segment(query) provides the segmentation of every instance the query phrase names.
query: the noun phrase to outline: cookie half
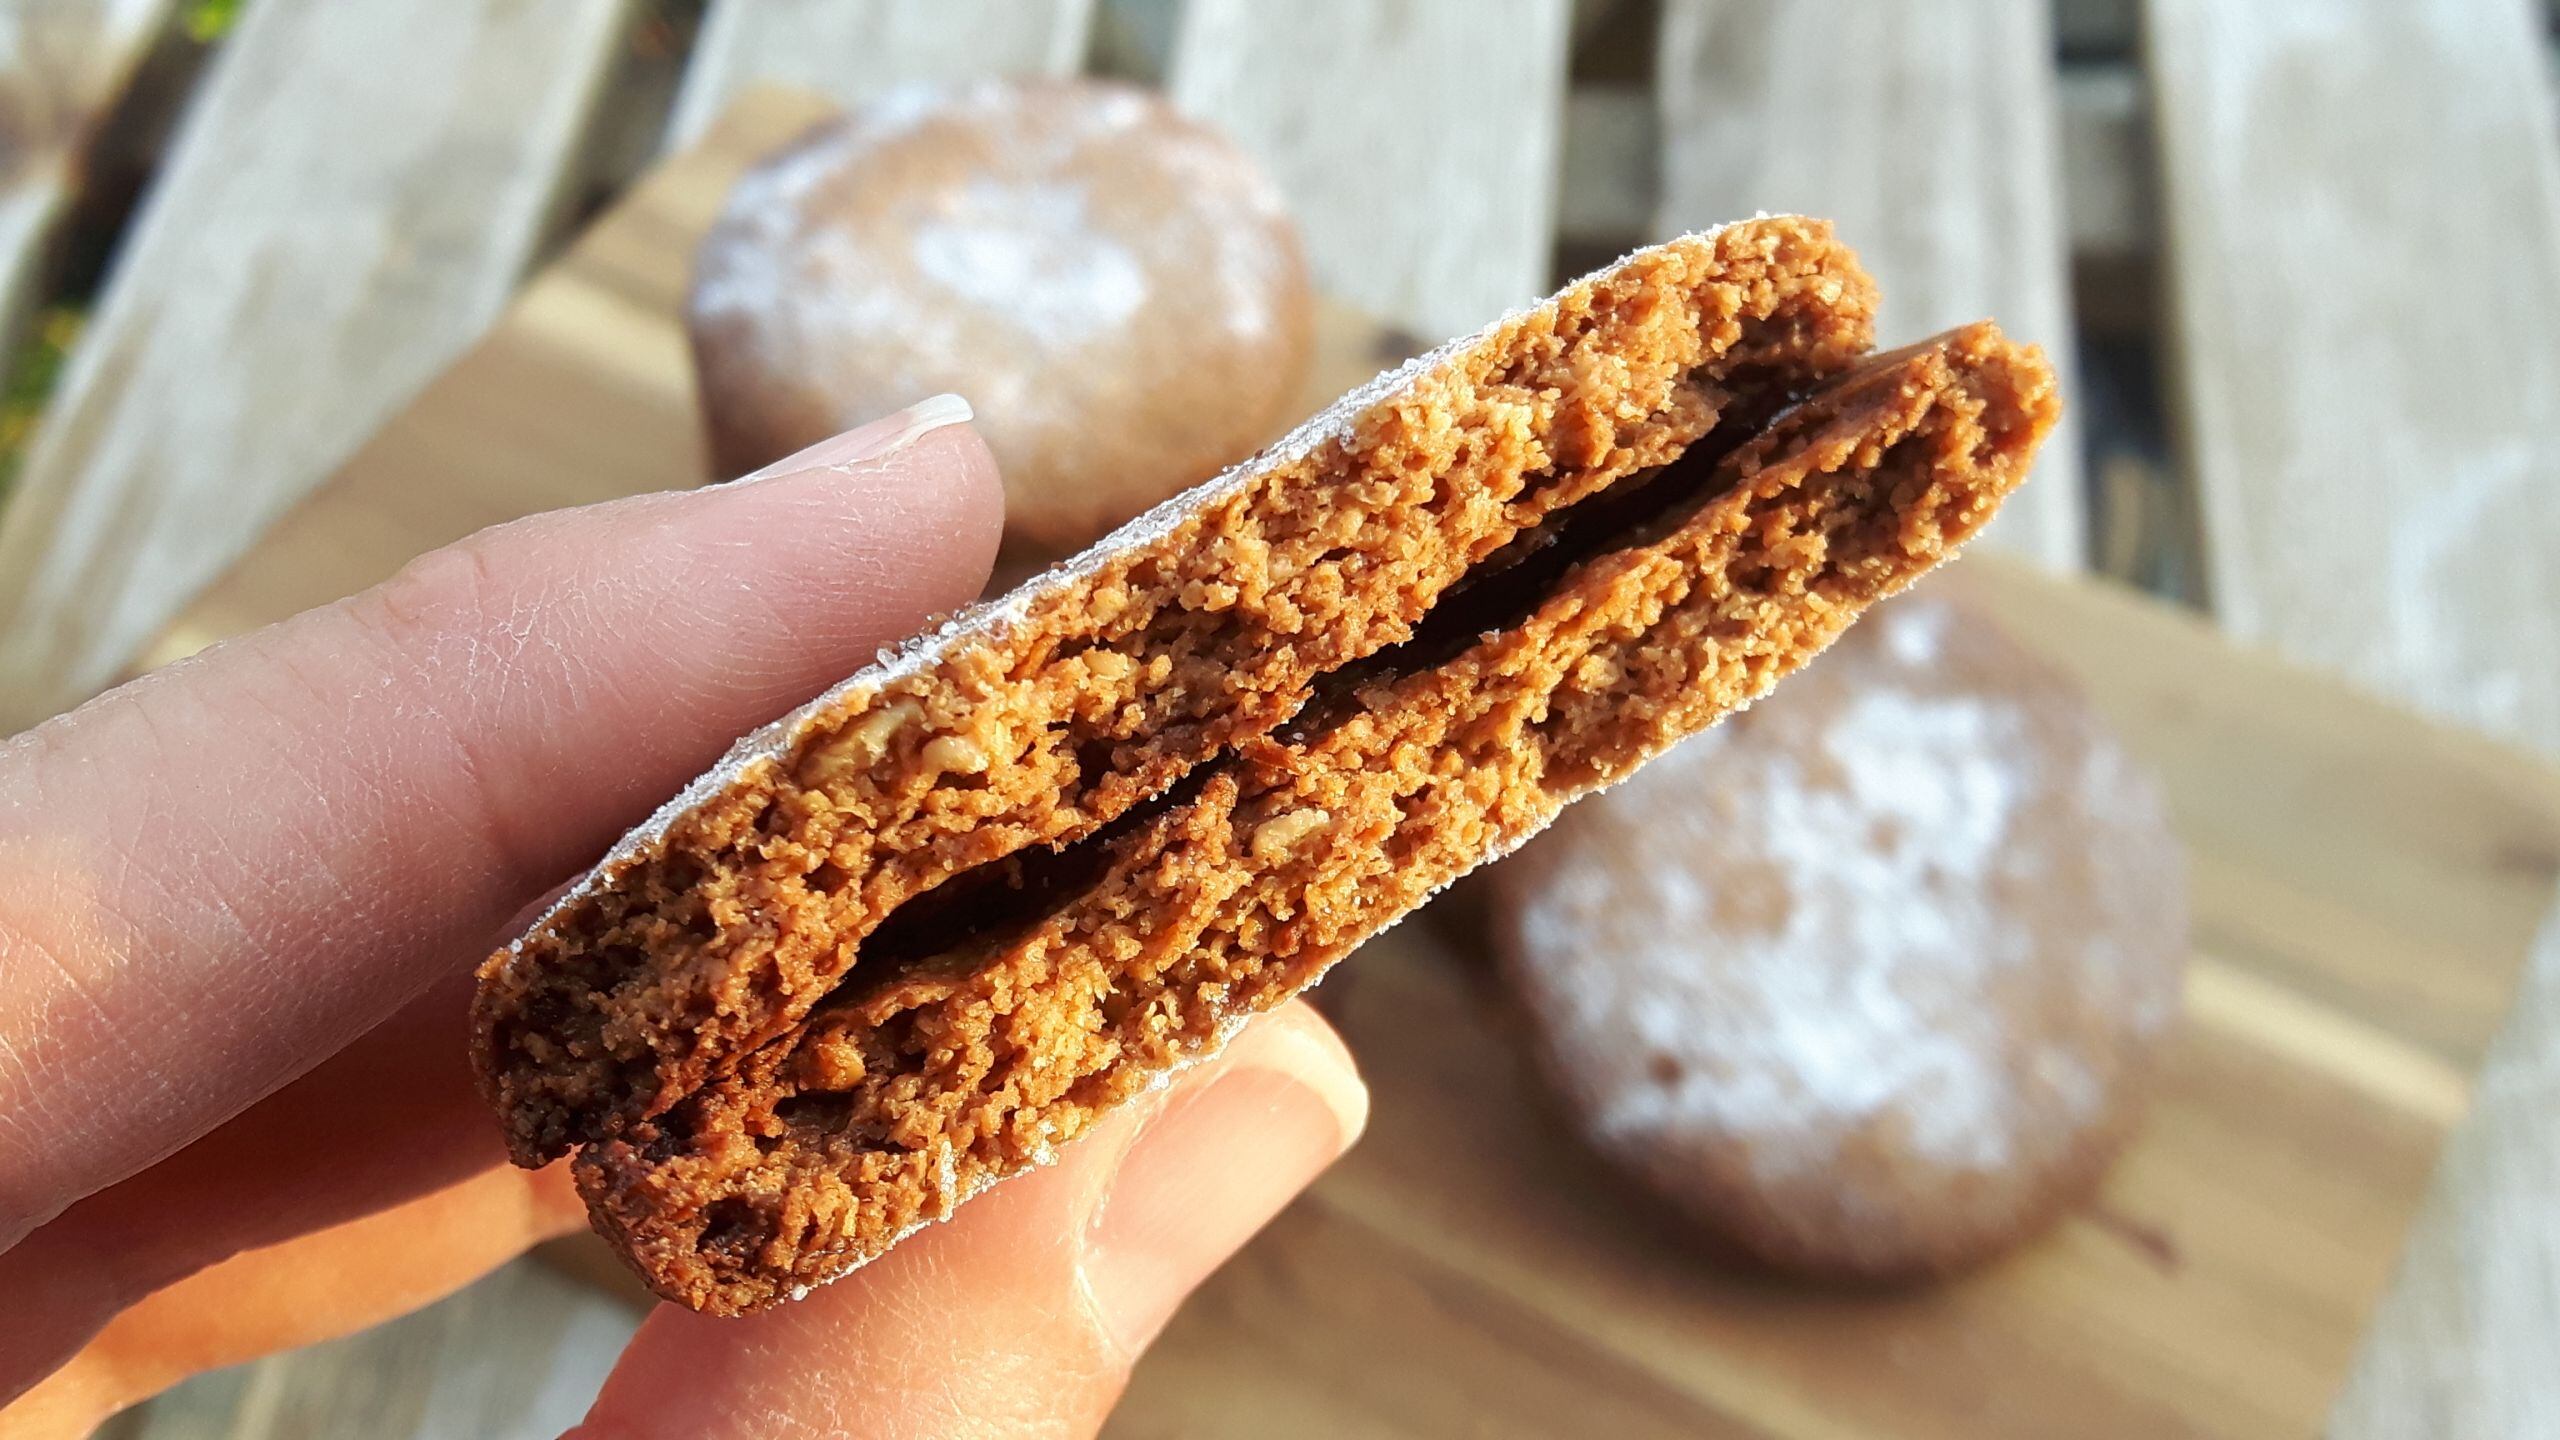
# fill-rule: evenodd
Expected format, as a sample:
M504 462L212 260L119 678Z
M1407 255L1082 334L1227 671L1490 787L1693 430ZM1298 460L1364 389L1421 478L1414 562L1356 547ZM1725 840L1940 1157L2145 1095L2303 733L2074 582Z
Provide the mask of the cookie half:
M581 1150L574 1171L595 1220L660 1294L712 1314L751 1311L853 1268L995 1181L1045 1160L1112 1107L1216 1049L1245 1019L1300 992L1346 952L1473 867L1512 849L1576 797L1616 782L1652 754L1758 696L1838 635L1862 609L1944 559L2021 479L2058 406L2044 361L1983 324L1861 365L1733 428L1712 426L1683 453L1542 517L1484 553L1390 644L1312 675L1274 724L1232 733L1182 777L1069 844L1013 852L950 878L870 932L850 973L794 1028L737 1059L676 1104Z
M915 641L754 736L627 838L481 975L474 1020L476 1065L518 1163L538 1164L666 1111L761 1045L785 1036L842 983L880 974L871 936L946 881L1015 854L1085 841L1222 753L1269 733L1367 659L1411 640L1429 617L1562 518L1592 510L1689 449L1730 450L1811 387L1849 367L1870 343L1874 287L1824 222L1778 216L1642 250L1530 309L1380 377L1254 459L1139 518L1061 567Z

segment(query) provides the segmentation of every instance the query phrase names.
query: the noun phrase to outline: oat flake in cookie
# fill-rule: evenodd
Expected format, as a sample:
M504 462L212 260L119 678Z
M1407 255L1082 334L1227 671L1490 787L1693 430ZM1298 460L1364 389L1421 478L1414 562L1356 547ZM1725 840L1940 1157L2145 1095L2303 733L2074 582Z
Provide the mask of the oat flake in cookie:
M1494 877L1506 968L1551 1074L1595 1146L1727 1246L1775 1267L1843 1278L1888 1279L1951 1271L2014 1244L2091 1189L2135 1121L2153 1054L2176 1013L2186 942L2182 859L2155 787L2066 681L1958 603L1918 596L1884 606L1770 700L1667 754L1624 787L1575 809Z
M1027 79L897 90L810 132L742 177L698 251L687 311L714 473L734 476L935 393L965 395L1004 478L1009 543L1053 557L1249 453L1289 420L1311 357L1312 304L1297 235L1277 189L1233 143L1146 91L1104 82Z
M1215 1050L1248 1018L1295 995L1362 940L1675 740L1755 697L1979 529L2019 481L2058 410L2049 367L1984 324L1867 360L1873 288L1822 222L1777 216L1655 246L1367 385L1256 458L1126 526L1081 556L913 643L753 737L640 829L483 971L475 1013L476 1063L520 1162L568 1153L596 1224L661 1294L713 1314L754 1310L859 1265L994 1182L1047 1159L1111 1108Z

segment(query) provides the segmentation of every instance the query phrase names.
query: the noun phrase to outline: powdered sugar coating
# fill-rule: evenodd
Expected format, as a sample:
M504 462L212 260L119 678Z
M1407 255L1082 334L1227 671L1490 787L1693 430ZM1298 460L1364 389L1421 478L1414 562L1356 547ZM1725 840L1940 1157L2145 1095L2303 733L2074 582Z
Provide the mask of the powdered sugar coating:
M1295 233L1278 190L1237 148L1156 98L1126 87L1086 82L993 80L944 90L902 90L814 131L744 176L700 249L689 307L716 460L738 471L934 392L966 395L1005 476L1019 538L1062 546L1093 538L1115 520L1215 471L1270 436L1303 375L1311 343L1311 304Z
M1560 999L1566 1024L1627 1027L1630 1042L1680 1063L1677 1077L1603 1097L1592 1121L1606 1137L1638 1143L1700 1125L1753 1138L1752 1164L1766 1175L1791 1175L1834 1159L1847 1129L1894 1105L1909 1108L1909 1145L1939 1164L1986 1171L2009 1161L2007 1091L1973 997L1991 973L2028 962L2026 933L1987 904L1989 868L2014 819L2025 777L1998 757L2020 739L2014 717L1967 698L1931 700L1881 690L1861 697L1822 737L1820 758L1837 770L1817 781L1795 756L1775 756L1736 812L1686 808L1654 839L1681 846L1711 843L1691 825L1753 827L1719 843L1752 846L1777 873L1759 877L1774 913L1760 926L1729 913L1733 900L1682 865L1647 865L1626 876L1598 866L1567 867L1522 915L1524 943L1534 951L1567 949L1617 907L1633 904L1657 921L1624 957ZM1715 733L1658 763L1662 786L1712 786L1722 734ZM1864 842L1887 827L1916 840L1884 849ZM1714 957L1698 954L1701 936L1721 941Z
M1149 282L1128 246L1092 228L1089 188L1077 184L984 178L963 186L951 213L936 216L919 225L912 236L910 257L916 270L951 295L998 312L1044 345L1069 346L1083 343L1126 323L1146 300Z
M2176 1007L2184 936L2180 871L2154 787L2062 683L1953 604L1924 599L1886 605L1773 700L1665 755L1615 793L1577 807L1505 877L1510 961L1548 1057L1600 1148L1769 1257L1816 1266L1835 1248L1849 1269L1927 1268L1993 1245L2094 1168L2124 1129L2136 1080Z

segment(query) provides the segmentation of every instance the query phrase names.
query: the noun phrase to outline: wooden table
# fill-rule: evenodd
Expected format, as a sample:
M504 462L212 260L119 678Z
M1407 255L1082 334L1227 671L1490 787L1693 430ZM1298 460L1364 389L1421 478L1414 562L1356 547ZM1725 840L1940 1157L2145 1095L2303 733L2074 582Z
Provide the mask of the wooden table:
M2165 506L2111 464L2078 486L2066 454L1998 539L2052 567L2178 551L2217 620L2244 638L2425 712L2560 756L2560 148L2542 10L2526 0L2144 0L2138 5L2021 0L1662 0L1656 5L1523 0L714 0L694 37L639 0L482 7L437 0L253 0L195 91L50 404L0 525L0 730L35 722L112 680L181 606L486 326L567 218L664 133L689 136L747 79L777 75L857 98L905 78L1104 65L1156 81L1263 155L1295 200L1326 288L1422 335L1462 328L1546 287L1559 259L1764 207L1834 213L1887 284L1889 339L1983 312L2072 355L2074 325L2124 327L2128 276L2157 307L2160 402L2171 423ZM2332 1427L2340 1434L2560 1433L2560 940L2544 945ZM0 330L17 333L38 304L101 117L168 21L168 0L38 0L0 15L0 91L16 152L0 172ZM2139 9L2140 56L2123 71L2053 66L2056 43L2104 55ZM209 1433L286 1433L298 1397L272 1393ZM159 1409L169 1435L205 1396L277 1384L257 1369ZM509 1272L524 1295L556 1279Z

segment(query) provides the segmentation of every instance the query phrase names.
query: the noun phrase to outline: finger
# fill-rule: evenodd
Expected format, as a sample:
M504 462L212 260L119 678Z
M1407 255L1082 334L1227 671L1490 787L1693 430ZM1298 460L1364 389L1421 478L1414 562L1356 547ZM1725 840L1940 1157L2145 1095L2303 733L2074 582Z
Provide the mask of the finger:
M472 954L517 905L581 865L746 729L825 687L932 610L961 604L983 582L1000 526L1000 492L983 446L961 428L908 433L955 416L921 406L891 426L892 452L795 468L752 483L638 498L504 525L420 560L389 582L135 682L0 747L0 934L9 983L0 997L0 1245L77 1198L151 1163L344 1044Z
M1190 1291L1344 1150L1365 1123L1367 1098L1347 1051L1312 1009L1293 1004L1247 1028L1220 1060L1178 1081L1155 1112L1121 1111L1065 1151L1057 1165L1006 1183L867 1267L797 1303L741 1320L714 1320L662 1305L641 1328L576 1436L588 1440L826 1436L1091 1436L1118 1395L1133 1361Z
M0 1257L0 1294L18 1298L13 1323L0 1327L0 1397L15 1393L63 1361L129 1305L212 1264L412 1200L506 1163L497 1132L476 1096L465 1058L469 977L457 973L349 1046L169 1158L77 1202Z
M31 1440L85 1436L107 1417L190 1376L354 1332L441 1299L533 1245L584 1223L574 1189L559 1168L529 1173L502 1165L394 1208L227 1260L151 1295L120 1315L62 1367L0 1410L0 1433Z

